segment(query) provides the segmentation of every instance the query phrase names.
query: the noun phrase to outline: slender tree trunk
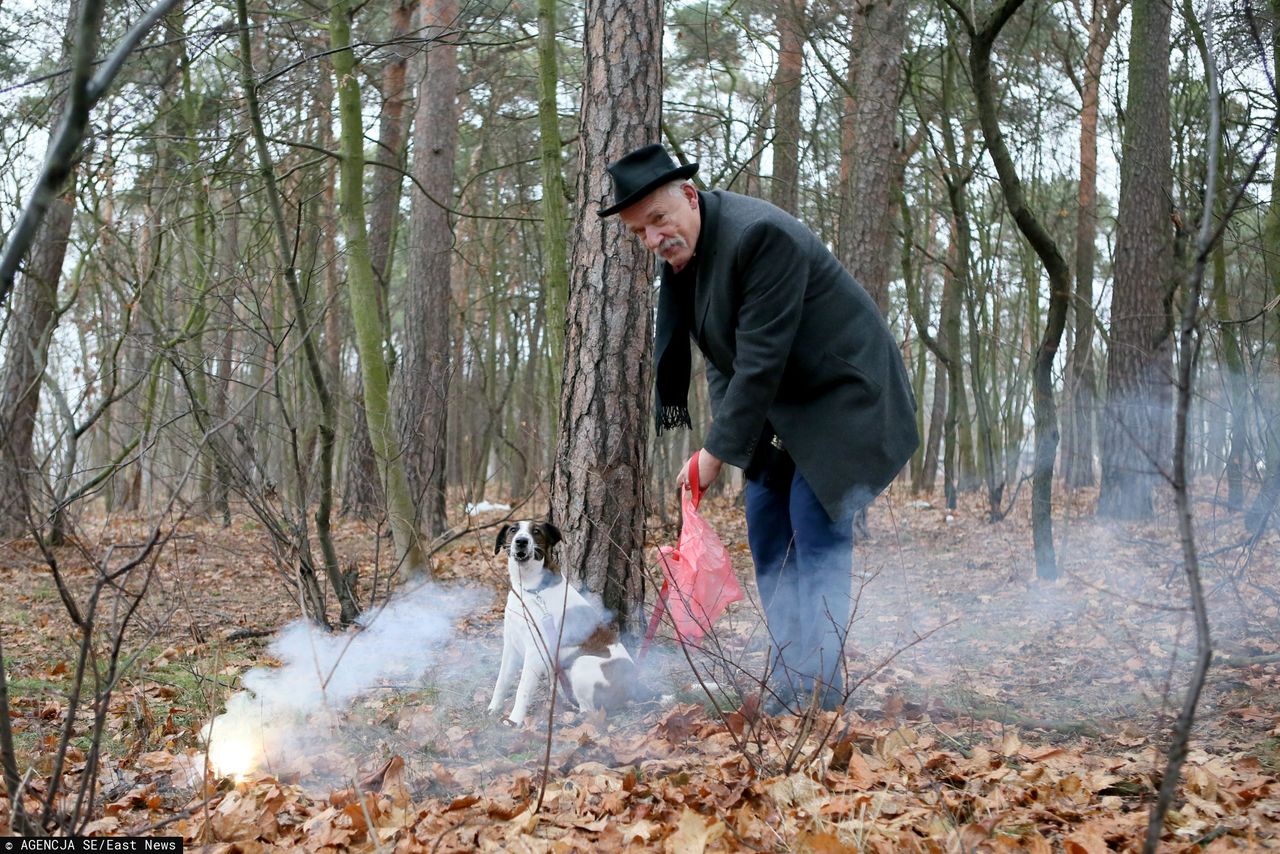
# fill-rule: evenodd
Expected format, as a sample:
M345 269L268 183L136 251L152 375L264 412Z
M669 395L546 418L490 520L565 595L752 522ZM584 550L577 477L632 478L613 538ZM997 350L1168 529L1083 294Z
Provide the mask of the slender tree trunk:
M1280 426L1273 422L1263 431L1262 442L1266 473L1260 488L1246 514L1246 527L1254 534L1268 524L1280 503ZM1270 199L1264 222L1264 234L1267 247L1280 247L1280 169L1275 169L1272 177ZM1273 251L1262 254L1268 288L1274 298L1280 298L1280 260ZM1268 338L1264 343L1273 362L1280 358L1280 336L1273 325ZM1280 61L1280 26L1272 26L1272 69L1276 68L1275 62ZM1270 0L1268 5L1274 20L1280 20L1280 0ZM1280 132L1273 141L1273 151L1280 147ZM1276 403L1272 397L1271 406Z
M39 406L40 392L50 342L56 323L55 309L59 282L73 215L73 191L69 191L51 204L31 253L30 260L16 289L9 329L3 374L0 378L0 537L17 537L29 533L33 521L31 495L41 490L33 453L33 439Z
M413 28L414 0L398 0L392 11L392 27L390 39L395 45L382 71L380 90L382 99L376 160L379 165L373 170L371 187L369 244L371 263L380 287L380 308L386 318L385 293L390 286L400 219L399 207L403 183L407 136L413 115L406 107L412 99L407 84L408 57L414 49L398 42L408 38Z
M236 270L240 262L241 182L233 179L229 188L222 194L221 209L226 212L222 229L222 238L218 251L218 276L223 292L229 296L229 301L233 308L226 328L222 330L221 346L215 370L216 383L211 408L214 423L222 424L227 417L231 400L231 385L236 336L234 300L237 279ZM221 516L223 527L229 527L231 523L230 498L233 474L221 456L214 454L217 483L212 505L213 511Z
M186 10L180 7L167 17L168 38L175 40L181 90L179 125L182 141L178 149L181 170L192 189L189 199L191 209L182 211L189 219L189 241L184 251L186 272L182 279L190 306L188 318L182 329L182 351L189 365L189 387L194 393L193 406L205 412L212 410L210 387L211 361L206 352L206 333L209 322L208 300L216 278L212 271L216 230L213 226L206 169L199 142L199 101L193 87L191 68L192 58L187 48ZM206 444L202 450L197 479L201 511L209 516L215 512L219 463L212 449ZM198 433L190 438L198 447L202 442Z
M1052 532L1052 497L1053 471L1058 441L1058 424L1052 372L1053 364L1063 333L1071 290L1070 270L1053 239L1036 218L1026 201L1020 179L1006 145L998 120L995 87L990 63L995 41L1004 25L1016 12L1024 0L1005 0L976 32L971 25L970 67L984 139L996 169L1007 207L1016 224L1043 264L1049 279L1050 293L1048 314L1043 334L1036 350L1034 372L1034 414L1036 441L1033 472L1032 519L1037 576L1043 579L1055 579L1058 575Z
M37 231L23 273L17 284L7 331L3 370L0 374L0 537L20 537L31 530L31 493L37 489L37 480L31 477L36 468L33 453L33 439L39 406L40 390L50 342L57 322L55 311L59 283L73 221L75 193L75 169L71 170L62 191L50 201L45 216ZM65 68L77 47L74 43L82 0L72 0L67 9L60 66ZM66 101L64 95L54 97L49 114L56 118L62 115ZM96 25L89 42L78 47L91 58L96 48ZM55 91L65 84L55 81Z
M457 93L459 80L455 34L458 0L421 0L419 24L428 40L416 104L413 172L421 190L413 192L407 278L404 303L405 333L397 385L401 432L409 480L420 514L419 527L431 537L446 531L446 434L451 367L449 330L453 233L447 208L453 205L458 125Z
M917 435L925 436L930 425L926 425L924 404L928 369L929 346L918 330L917 314L925 320L926 334L932 296L924 266L914 263L916 238L911 206L901 185L896 193L902 225L903 237L900 246L904 286L911 322L917 324L917 340L915 344L915 368L912 379L913 392L917 402L916 415ZM912 493L917 494L921 489L925 461L928 454L926 446L920 446L913 455L908 468ZM923 245L932 246L934 217L930 215L930 222ZM910 322L906 332L910 339Z
M933 399L929 415L929 427L920 490L925 493L931 495L935 492L939 460L943 447L943 440L949 406L947 391L949 373L944 365L935 357L935 364L933 390Z
M561 156L561 140L557 102L558 72L556 26L556 0L538 0L539 115L542 189L541 206L544 223L542 249L544 264L543 269L549 363L553 388L559 389L560 371L564 361L565 313L569 287L566 195Z
M329 384L324 375L322 356L317 341L319 331L311 326L304 295L291 260L292 245L277 184L274 167L258 104L252 61L246 0L237 0L242 60L242 80L248 104L260 173L263 179L285 282L290 294L299 331L302 336L303 352L309 380L320 406L318 423L319 447L317 506L314 518L326 574L339 600L341 621L345 625L352 623L360 612L350 578L341 571L331 534L334 458L336 439L336 410ZM318 602L311 602L311 617L322 625L327 625L327 618ZM308 497L307 490L298 488L300 502L305 509ZM306 530L303 526L300 537L307 538Z
M366 417L382 483L399 564L410 574L424 573L428 568L420 546L415 510L403 461L400 456L388 389L389 373L383 350L384 334L378 311L378 287L371 264L363 195L363 134L360 93L351 44L351 0L339 0L331 8L330 26L331 56L338 95L341 131L340 140L341 161L339 203L347 251L348 290L362 374Z
M947 333L947 323L942 324L939 337L935 339L929 332L930 299L927 288L913 286L914 225L910 206L905 193L899 192L899 200L905 238L903 242L903 263L908 308L923 349L933 355L936 364L927 438L919 471L913 472L912 491L932 494L935 484L944 427L950 411L948 403L951 357L943 339ZM950 295L944 283L943 306L942 313L945 318L948 298L954 301L954 284ZM927 361L922 353L919 371L920 386L922 390ZM931 224L925 245L932 246L934 239L934 230ZM923 403L923 393L917 393L918 402ZM950 282L949 272L944 274ZM923 272L919 278L925 279Z
M1063 476L1068 488L1094 486L1094 419L1096 404L1096 380L1093 362L1094 323L1093 290L1097 229L1097 141L1100 81L1105 57L1123 0L1093 0L1088 28L1088 37L1081 89L1082 104L1079 139L1079 160L1080 176L1078 185L1075 260L1075 289L1073 301L1074 343L1067 362L1065 385L1068 402L1062 452Z
M605 166L630 151L659 138L662 83L661 42L663 11L661 0L588 0L585 15L584 74L575 231L571 268L559 442L552 476L551 515L566 534L562 563L582 574L624 626L638 619L644 595L644 524L647 471L645 451L652 412L651 366L651 294L654 270L652 257L613 219L601 219L595 211L613 197Z
M386 308L395 254L396 235L401 217L399 211L408 130L412 113L405 108L409 98L406 86L407 50L397 47L383 70L381 89L383 105L379 123L378 159L382 166L374 172L372 185L370 247L371 264L378 282L379 313L385 336L390 323ZM363 384L357 372L351 396L352 424L342 501L342 515L365 520L376 519L385 504L364 409ZM392 14L392 42L407 37L413 26L413 5L411 0L399 0Z
M770 184L770 201L793 215L798 214L802 87L804 56L806 0L780 0L776 12L776 24L779 35L779 58L774 83L775 108L774 113L776 131L773 143L773 174Z
M946 108L941 126L946 160L943 179L946 186L951 217L951 244L948 257L956 282L952 299L962 300L968 314L969 371L977 423L978 457L987 491L989 520L994 522L1003 517L1001 507L1004 482L996 473L996 453L991 402L980 339L981 332L979 304L984 298L975 282L972 233L968 211L967 185L973 169L962 162L949 116L951 112ZM964 392L960 341L960 306L948 306L953 315L948 325L948 337L955 336L951 351L957 376L952 379L950 399L962 402ZM944 104L949 105L955 63L948 61L944 77Z
M892 276L893 200L896 187L901 183L900 147L897 123L901 60L904 43L908 0L857 0L854 5L854 28L861 31L858 50L854 57L854 90L859 94L854 106L847 175L840 198L839 246L842 263L873 297L883 314L888 315L888 286Z
M1244 510L1244 458L1247 441L1247 415L1250 405L1245 365L1236 324L1224 323L1218 326L1222 344L1221 360L1226 374L1224 378L1229 435L1224 474L1228 485L1227 506L1234 511ZM1213 271L1213 302L1218 320L1226 320L1232 317L1232 302L1228 293L1225 251L1221 240L1214 247L1212 259ZM1220 208L1225 206L1225 199L1219 198Z
M961 322L961 284L953 271L958 261L955 230L952 229L947 256L950 264L944 274L939 342L941 350L946 353L947 384L943 463L945 505L949 510L958 507L958 491L963 469L960 421L967 408L964 391Z
M1107 399L1102 429L1102 479L1097 513L1115 519L1143 519L1152 516L1154 492L1171 449L1171 327L1169 303L1173 261L1171 146L1169 124L1169 54L1171 10L1167 0L1133 0L1127 108L1120 171L1121 181L1111 309L1111 333L1107 369Z

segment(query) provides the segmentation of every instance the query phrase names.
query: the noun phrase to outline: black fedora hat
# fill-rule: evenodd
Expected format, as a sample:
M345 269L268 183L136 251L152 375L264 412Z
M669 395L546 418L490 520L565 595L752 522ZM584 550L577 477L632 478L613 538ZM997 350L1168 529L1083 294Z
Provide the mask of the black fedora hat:
M607 167L613 180L615 192L615 204L598 210L599 216L606 217L616 213L642 199L659 186L675 180L688 178L698 171L698 162L678 167L662 145L654 143L629 153Z

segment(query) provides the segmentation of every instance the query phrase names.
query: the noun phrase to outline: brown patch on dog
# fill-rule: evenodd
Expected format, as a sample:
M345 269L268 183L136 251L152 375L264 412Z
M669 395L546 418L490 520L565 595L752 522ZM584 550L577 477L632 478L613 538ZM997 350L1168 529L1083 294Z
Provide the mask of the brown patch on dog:
M559 572L560 567L554 553L554 548L562 539L562 534L556 526L549 522L541 522L530 527L536 551L542 555L544 567L553 572Z
M609 646L618 640L618 633L612 626L602 623L580 645L578 650L580 655L592 656L606 658L610 656Z
M605 682L594 687L593 705L597 708L614 709L630 700L636 677L634 662L625 658L619 658L605 662L602 666Z

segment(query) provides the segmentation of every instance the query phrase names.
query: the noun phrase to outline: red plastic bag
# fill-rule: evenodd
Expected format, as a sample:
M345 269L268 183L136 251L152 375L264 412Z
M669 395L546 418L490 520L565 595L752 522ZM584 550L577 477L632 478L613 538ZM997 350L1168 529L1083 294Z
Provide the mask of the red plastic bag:
M683 642L696 641L702 638L729 604L744 598L727 552L715 531L696 511L702 496L698 473L698 452L691 458L688 481L691 488L682 492L682 528L676 546L661 546L658 550L665 580L645 640L646 649L665 610L669 609L677 638Z

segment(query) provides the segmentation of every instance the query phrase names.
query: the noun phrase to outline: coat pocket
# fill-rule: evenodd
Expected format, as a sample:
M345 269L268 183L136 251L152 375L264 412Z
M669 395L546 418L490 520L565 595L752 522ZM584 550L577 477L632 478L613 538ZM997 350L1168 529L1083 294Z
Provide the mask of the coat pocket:
M835 383L842 384L851 383L859 387L861 392L857 397L872 403L880 398L882 391L880 383L865 370L836 353L828 351L824 354L824 371Z

